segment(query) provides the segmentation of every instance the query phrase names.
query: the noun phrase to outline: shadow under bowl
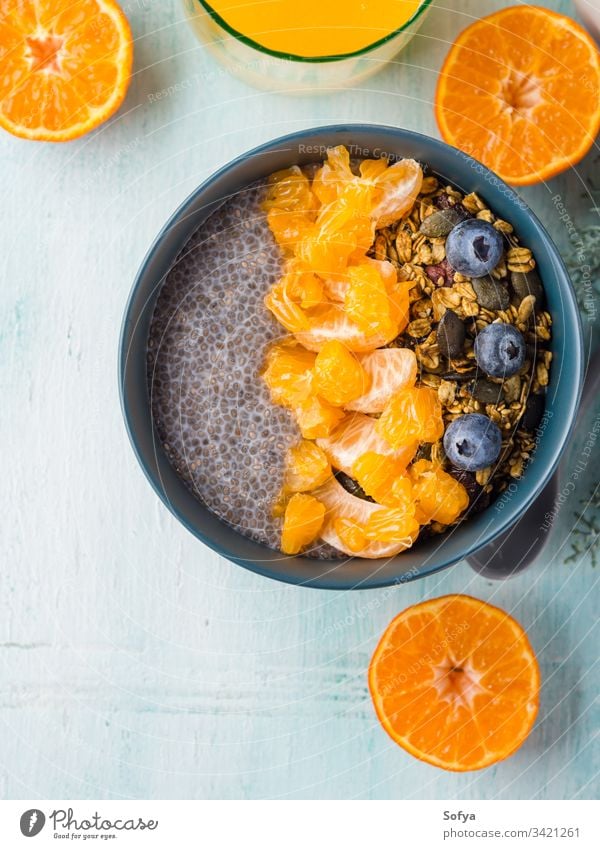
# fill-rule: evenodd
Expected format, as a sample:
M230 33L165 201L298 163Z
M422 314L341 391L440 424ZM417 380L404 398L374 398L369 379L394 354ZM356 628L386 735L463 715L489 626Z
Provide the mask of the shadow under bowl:
M144 472L161 500L191 533L222 556L261 575L299 585L339 590L373 588L397 584L435 573L470 555L509 528L535 499L555 469L572 429L580 395L583 375L582 332L575 295L559 253L542 224L512 189L477 161L442 142L411 131L374 125L337 125L305 130L271 141L232 161L196 189L169 219L146 256L137 275L125 311L120 341L119 378L122 409L131 443ZM512 224L521 241L533 251L545 288L547 307L553 318L552 361L544 421L533 458L521 479L486 510L445 534L422 541L412 549L388 560L347 559L323 561L296 556L289 557L245 537L211 513L191 492L165 456L154 429L147 386L146 361L148 333L158 293L180 250L191 235L224 200L253 182L293 164L302 165L322 159L328 146L345 145L354 157L413 157L428 165L441 178L465 193L477 192L497 215Z

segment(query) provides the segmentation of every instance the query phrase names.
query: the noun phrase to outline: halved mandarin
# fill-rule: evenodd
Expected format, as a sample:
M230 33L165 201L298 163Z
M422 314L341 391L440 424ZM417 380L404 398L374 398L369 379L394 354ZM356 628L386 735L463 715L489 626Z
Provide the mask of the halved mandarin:
M401 613L390 623L374 653L369 668L369 687L378 718L391 738L413 756L442 769L461 771L482 769L506 758L519 748L533 728L539 705L540 675L535 655L523 628L507 613L482 601L463 595L450 595L411 606Z
M37 0L19 0L19 2L3 2L0 17L0 125L14 135L33 140L61 142L78 138L108 119L121 105L129 85L133 55L133 42L128 22L116 0L54 0L48 3Z
M520 5L502 9L473 23L459 35L450 50L440 73L435 99L436 117L443 139L481 161L509 183L525 185L543 181L576 164L592 147L600 129L600 54L591 36L572 19L545 8L529 5Z

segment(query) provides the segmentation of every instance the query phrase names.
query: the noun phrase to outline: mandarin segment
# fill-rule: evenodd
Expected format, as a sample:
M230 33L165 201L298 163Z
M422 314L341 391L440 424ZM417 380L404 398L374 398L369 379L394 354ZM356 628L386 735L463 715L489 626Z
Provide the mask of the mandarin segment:
M345 415L346 416L329 436L318 440L319 445L326 453L333 467L352 476L354 465L361 456L368 452L373 452L379 455L383 455L395 460L404 468L412 460L418 445L414 442L395 450L378 432L376 419L359 413Z
M349 284L344 299L344 307L347 314L358 326L366 334L397 332L393 324L388 293L384 282L377 269L368 264L348 269Z
M288 277L283 277L279 283L272 287L265 297L264 302L266 307L280 324L290 333L294 333L308 329L310 325L308 316L294 297L290 290L293 281Z
M414 385L417 372L417 360L413 351L405 348L387 348L374 350L359 357L360 362L369 380L370 387L368 391L356 399L346 405L347 409L372 414L381 413L392 396L402 388Z
M369 687L378 718L392 739L412 755L435 766L456 771L481 769L508 757L521 745L531 730L538 710L540 679L536 658L525 633L519 624L506 613L482 601L463 595L453 595L417 604L398 615L386 629L372 658L369 670Z
M406 466L405 461L371 451L367 451L356 460L352 467L352 474L366 494L370 496L378 503L391 506L402 506L414 514L414 507L412 501L412 488L410 480L405 476Z
M375 179L375 185L378 191L378 200L371 213L375 220L377 228L386 227L396 222L411 209L421 189L423 178L422 167L413 159L402 159L381 172Z
M365 333L347 314L341 306L332 304L330 308L323 311L319 316L310 316L308 329L295 331L296 339L309 350L318 351L329 341L336 339L341 342L351 351L358 353L370 352L392 341L397 334L395 325L391 324L385 332Z
M386 406L378 422L378 433L393 446L398 448L416 441L430 443L434 442L443 436L444 430L441 405L436 391L428 387L413 387L401 390L392 397Z
M402 544L407 548L411 546L419 533L419 525L414 516L403 507L398 507L380 509L372 513L365 526L365 535L369 540Z
M317 538L323 524L325 513L325 507L313 496L297 493L289 501L285 511L281 542L282 551L286 554L292 555L298 553Z
M356 521L349 518L342 517L334 519L333 526L347 553L357 554L363 550L368 544L368 540L363 525Z
M311 396L294 407L294 414L302 435L306 439L314 439L327 438L338 425L345 415L343 411L317 396Z
M469 506L469 496L464 486L440 467L427 460L419 460L411 466L410 473L413 495L416 502L416 516L421 525L434 521L447 525L456 521L461 514Z
M352 532L349 546L346 541L351 530L346 522L354 522L362 532L372 514L382 510L380 505L355 496L346 491L334 476L313 493L326 508L326 516L321 532L322 540L345 554L370 559L391 557L408 548L408 539L397 541L366 540L365 545L356 551L359 538L358 532ZM340 526L343 532L341 537L338 532L340 518L347 521Z
M286 458L286 468L284 480L285 488L295 492L301 492L315 489L324 483L331 475L331 468L325 453L313 441L303 440L298 444L291 447L288 451Z
M329 402L337 406L343 406L349 402L358 398L368 390L369 382L366 374L356 356L349 351L342 343L336 340L331 340L322 347L316 358L315 365L315 385L318 393Z
M274 209L290 212L295 211L309 214L316 213L318 202L313 193L308 178L297 165L274 173L269 177L266 195L262 205L263 210L267 212Z
M347 184L356 178L350 166L350 156L346 147L341 145L329 149L327 153L327 159L316 173L312 185L313 191L322 204L327 205L337 200Z
M306 400L311 394L313 390L313 370L315 359L315 354L306 350L292 340L285 340L274 345L267 353L265 367L262 375L270 391L273 402L280 405L292 407Z

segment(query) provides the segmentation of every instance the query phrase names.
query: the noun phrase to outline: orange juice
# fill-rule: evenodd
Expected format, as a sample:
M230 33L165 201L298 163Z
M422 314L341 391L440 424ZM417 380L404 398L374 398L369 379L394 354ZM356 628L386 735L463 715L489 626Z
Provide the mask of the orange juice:
M206 0L204 5L211 8L230 29L271 51L301 57L320 57L346 55L360 51L387 37L410 21L424 0Z

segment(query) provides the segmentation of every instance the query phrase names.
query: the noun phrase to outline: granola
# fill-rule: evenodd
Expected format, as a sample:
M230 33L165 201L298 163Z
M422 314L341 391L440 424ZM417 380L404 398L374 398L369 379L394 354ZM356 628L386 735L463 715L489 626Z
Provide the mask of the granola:
M543 411L543 403L537 403L537 415L524 419L529 398L541 398L548 383L552 353L547 346L551 339L552 317L543 307L543 291L531 250L521 244L510 223L496 217L476 193L464 195L451 186L443 186L434 175L425 177L420 195L409 217L377 233L373 257L390 260L403 280L415 281L410 298L410 321L405 331L389 345L396 347L409 347L414 350L419 364L419 382L437 390L446 425L463 414L480 412L496 422L502 431L502 452L496 465L473 473L463 471L457 474L463 485L470 484L471 500L477 510L485 507L523 473L535 447L535 432ZM433 226L422 225L431 217L448 210L456 213L448 219L453 222L469 215L492 224L508 240L508 251L489 276L496 280L504 308L486 309L481 283L457 272L452 273L445 262L445 238L427 233L440 233L440 218ZM485 327L494 322L512 324L525 336L528 356L518 374L502 379L479 375L473 349L474 337ZM447 357L437 333L447 310L457 317L465 330L460 355ZM423 454L448 466L441 439ZM477 389L479 384L493 384L497 396L493 403L485 403ZM432 532L442 533L448 528L437 521L431 525Z

